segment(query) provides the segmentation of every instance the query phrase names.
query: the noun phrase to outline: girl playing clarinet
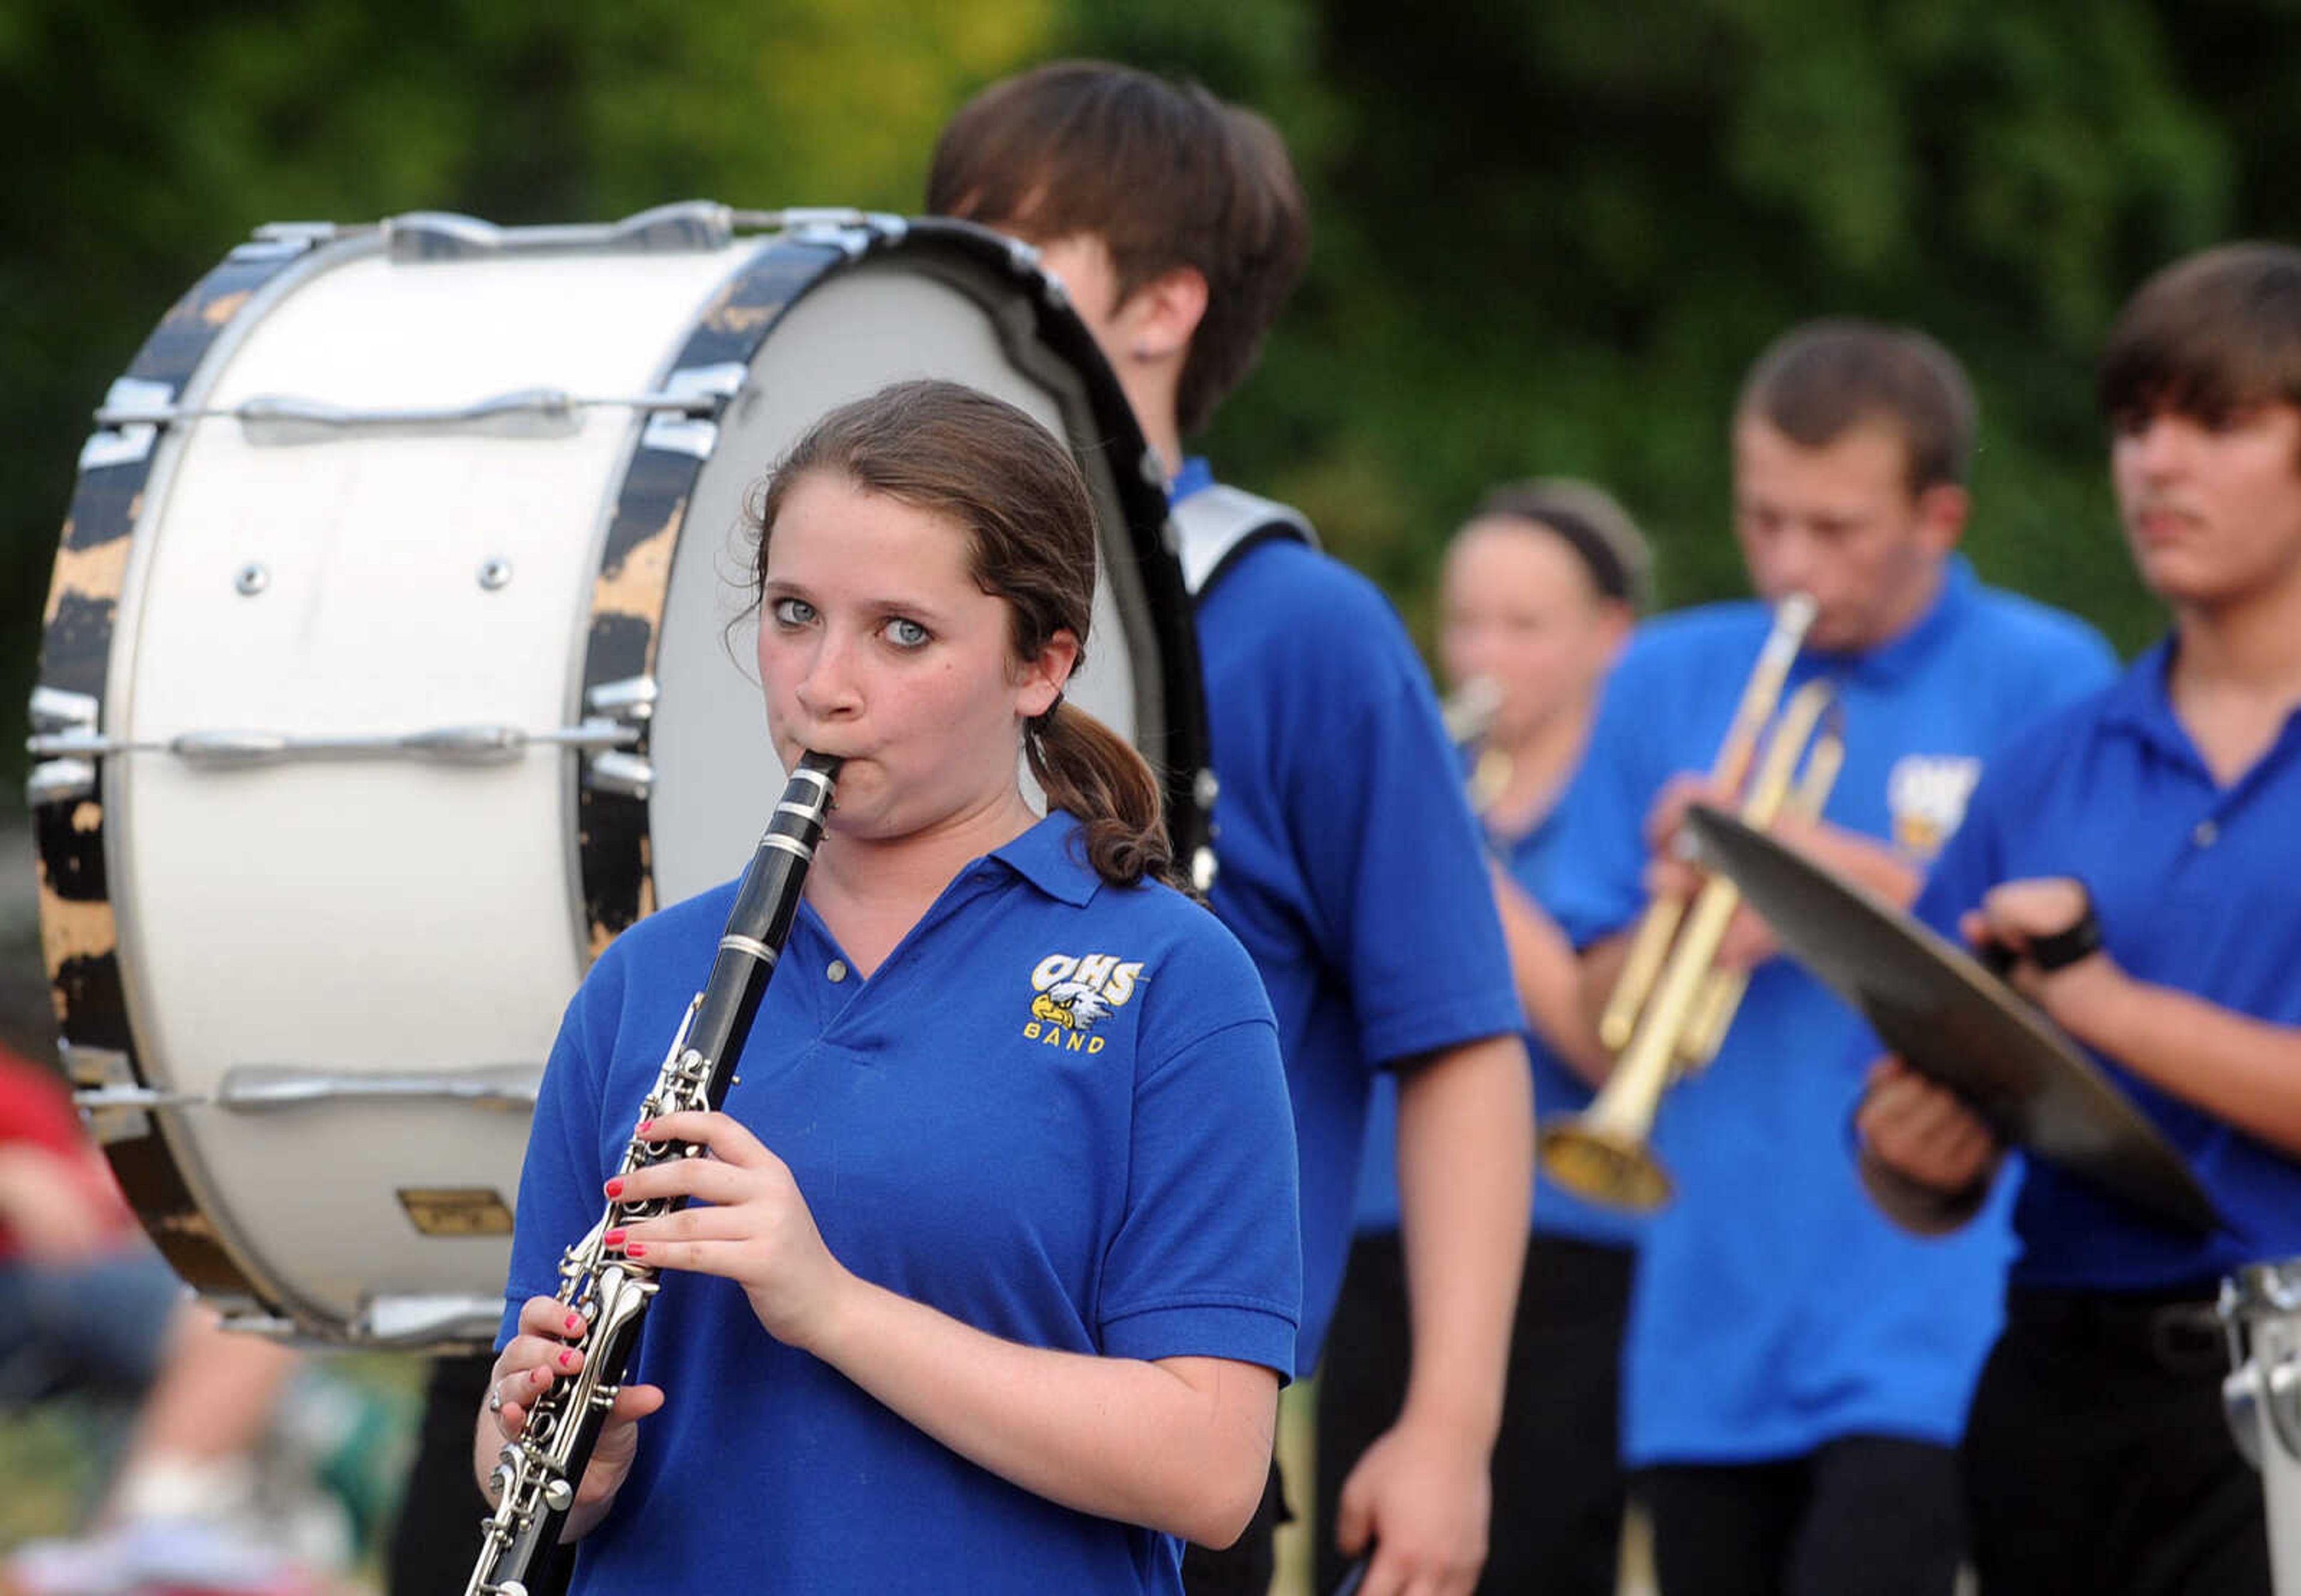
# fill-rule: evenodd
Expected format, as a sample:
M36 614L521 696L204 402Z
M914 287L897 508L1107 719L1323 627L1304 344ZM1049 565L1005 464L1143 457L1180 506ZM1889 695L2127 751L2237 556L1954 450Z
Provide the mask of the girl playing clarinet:
M611 1198L686 1198L687 1207L607 1234L607 1245L664 1272L641 1346L582 1478L568 1525L578 1593L677 1590L1178 1592L1181 1540L1225 1543L1246 1525L1265 1486L1279 1381L1291 1372L1300 1287L1291 1120L1270 1012L1246 955L1209 915L1168 887L1156 779L1129 746L1061 698L1086 640L1096 560L1089 497L1064 447L1019 410L948 382L914 382L832 412L797 445L755 497L758 660L769 732L787 769L809 749L844 760L801 908L720 1114L670 1114L638 1133L708 1149L609 1185L682 1011L711 961L732 884L641 921L604 954L573 1001L546 1074L523 1178L501 1347L474 1451L483 1478L538 1393L582 1366L555 1266ZM1036 814L1017 773L1025 759L1049 808Z

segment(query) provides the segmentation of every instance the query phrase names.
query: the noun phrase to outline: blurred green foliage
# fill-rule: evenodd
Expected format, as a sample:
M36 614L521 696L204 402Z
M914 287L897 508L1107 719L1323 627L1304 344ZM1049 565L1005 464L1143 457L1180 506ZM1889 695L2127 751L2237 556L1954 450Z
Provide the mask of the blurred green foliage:
M1723 419L1743 366L1783 326L1826 312L1920 323L1968 359L1985 405L1972 553L1987 575L2087 613L2130 649L2157 624L2115 540L2089 393L2089 356L2108 314L2148 269L2207 241L2294 230L2301 9L2293 0L1941 0L1919 7L1870 0L768 0L712 7L656 0L13 0L0 8L0 124L11 148L0 213L0 446L11 490L0 513L0 697L22 701L51 552L88 414L165 306L258 222L445 207L513 221L611 217L676 197L912 208L934 130L966 94L1008 70L1059 53L1094 53L1192 75L1271 113L1298 152L1318 220L1313 269L1258 375L1206 440L1226 476L1296 499L1419 621L1436 542L1488 482L1535 472L1584 473L1613 486L1655 534L1672 603L1738 590L1727 522Z

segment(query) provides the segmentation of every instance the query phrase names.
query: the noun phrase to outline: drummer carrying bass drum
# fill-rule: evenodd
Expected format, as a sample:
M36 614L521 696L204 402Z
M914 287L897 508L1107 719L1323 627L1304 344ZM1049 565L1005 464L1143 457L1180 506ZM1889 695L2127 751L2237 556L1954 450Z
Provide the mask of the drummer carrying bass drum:
M2226 1362L2210 1306L2219 1280L2240 1264L2301 1254L2301 733L2293 720L2301 700L2301 250L2238 244L2184 259L2146 283L2121 313L2099 366L2099 399L2112 432L2112 476L2128 540L2143 580L2172 607L2173 631L2113 685L2057 716L1991 766L1918 906L1921 918L2014 954L2012 982L2107 1064L2112 1077L2188 1158L2227 1218L2226 1229L2204 1237L2169 1230L2040 1162L2029 1165L2014 1215L2021 1252L1964 1442L1965 1479L1984 1592L2236 1594L2271 1588L2261 1487L2226 1431L2219 1393ZM1885 1210L1914 1230L1960 1226L1986 1200L2004 1149L1962 1101L1889 1058L1877 1065L1858 1118L1866 1183Z

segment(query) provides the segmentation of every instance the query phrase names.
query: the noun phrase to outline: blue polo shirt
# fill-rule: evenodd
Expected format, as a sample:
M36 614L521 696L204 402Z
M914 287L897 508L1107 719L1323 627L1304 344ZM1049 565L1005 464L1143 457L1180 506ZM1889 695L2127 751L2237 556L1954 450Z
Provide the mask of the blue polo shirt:
M1357 1197L1356 1226L1359 1234L1394 1234L1402 1224L1395 1162L1396 1087L1391 1076L1378 1076L1370 1105ZM1590 1203L1558 1186L1538 1168L1530 1224L1535 1233L1611 1247L1632 1246L1644 1228L1643 1216ZM1488 832L1489 847L1516 882L1540 903L1544 896L1562 827L1553 812L1524 834L1510 839ZM1541 1118L1581 1112L1594 1093L1530 1029L1523 1032L1532 1075L1535 1110Z
M2001 882L2068 875L2086 882L2110 954L2128 973L2277 1025L2301 1024L2301 715L2288 719L2274 746L2232 784L2219 783L2173 714L2166 686L2174 643L2149 650L2110 688L2043 724L1994 765L1976 793L1969 820L1944 856L1919 905L1920 916L1954 939L1957 917ZM2301 1255L2301 1163L2096 1053L2109 1076L2187 1159L2230 1222L2228 1230L2201 1236L2168 1226L2037 1159L2029 1160L2013 1218L2021 1252L2012 1269L2015 1283L2043 1288L2153 1291L2188 1287L2205 1296L2236 1266Z
M1426 671L1394 610L1369 581L1301 542L1272 539L1243 551L1197 606L1196 617L1218 797L1213 814L1218 868L1211 906L1251 955L1276 1015L1301 1159L1304 1299L1297 1368L1316 1366L1347 1254L1369 1088L1376 1072L1435 1050L1517 1031L1521 1022L1482 848ZM1211 483L1203 462L1192 462L1174 485L1178 498Z
M1133 1358L1209 1355L1292 1370L1300 1283L1291 1124L1271 1015L1245 955L1209 914L1166 888L1111 888L1083 863L1071 817L1058 814L963 870L868 981L858 977L811 907L803 905L724 1106L790 1165L831 1252L854 1273L996 1335L1036 1347ZM771 1339L732 1282L669 1272L647 1324L635 1377L664 1387L667 1406L642 1423L635 1465L607 1517L581 1545L576 1591L646 1592L724 1588L869 1593L938 1584L975 1592L1180 1592L1180 1549L1174 1538L1058 1507L958 1457L816 1359ZM590 1230L684 1007L707 971L734 891L732 883L642 920L603 954L571 1005L544 1080L522 1182L502 1340L529 1295L555 1291L560 1249Z
M1845 1140L1863 1074L1854 1013L1786 958L1757 969L1735 1024L1711 1067L1664 1094L1653 1145L1677 1183L1677 1199L1652 1220L1640 1249L1624 1375L1624 1451L1627 1463L1752 1461L1803 1455L1836 1437L1865 1433L1948 1442L1959 1433L1980 1362L1997 1329L2008 1241L2002 1204L1954 1239L1924 1241L1899 1233L1862 1194ZM1824 813L1834 824L1895 843L1923 863L1956 828L1984 760L2040 712L2095 689L2113 672L2113 655L2092 630L2056 611L1979 586L1962 560L1949 561L1937 599L1903 637L1860 655L1803 654L1790 683L1827 676L1843 704L1846 764ZM1644 907L1643 824L1657 792L1672 774L1710 767L1770 623L1765 607L1747 602L1705 607L1646 623L1606 685L1586 760L1565 799L1549 907L1578 947L1628 928Z

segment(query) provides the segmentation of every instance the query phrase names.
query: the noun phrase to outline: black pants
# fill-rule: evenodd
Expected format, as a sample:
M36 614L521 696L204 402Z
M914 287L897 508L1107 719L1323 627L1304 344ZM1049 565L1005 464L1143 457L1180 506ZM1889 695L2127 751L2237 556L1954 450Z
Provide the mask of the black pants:
M389 1548L387 1574L389 1596L440 1596L461 1592L470 1580L481 1547L481 1525L492 1512L473 1479L473 1438L476 1417L486 1397L493 1354L438 1358L431 1366L417 1444L400 1515ZM532 1596L564 1596L574 1558L563 1550L540 1578L529 1581Z
M1638 1486L1653 1518L1657 1576L1666 1596L1951 1596L1963 1550L1954 1453L1945 1447L1893 1438L1858 1436L1837 1440L1803 1458L1763 1464L1660 1466L1639 1472Z
M1963 1448L1977 1561L1985 1596L2265 1596L2272 1587L2262 1482L2238 1453L2223 1420L2220 1388L2229 1360L2202 1287L2173 1297L2012 1290L2005 1329L1984 1371Z
M1489 1556L1478 1590L1502 1596L1614 1596L1625 1488L1619 1458L1619 1365L1635 1258L1627 1250L1537 1234L1529 1243L1511 1347L1502 1420L1494 1455ZM1410 1348L1402 1253L1396 1235L1361 1237L1353 1248L1318 1377L1316 1590L1332 1591L1344 1568L1333 1531L1342 1483L1368 1446L1393 1424L1403 1400Z

